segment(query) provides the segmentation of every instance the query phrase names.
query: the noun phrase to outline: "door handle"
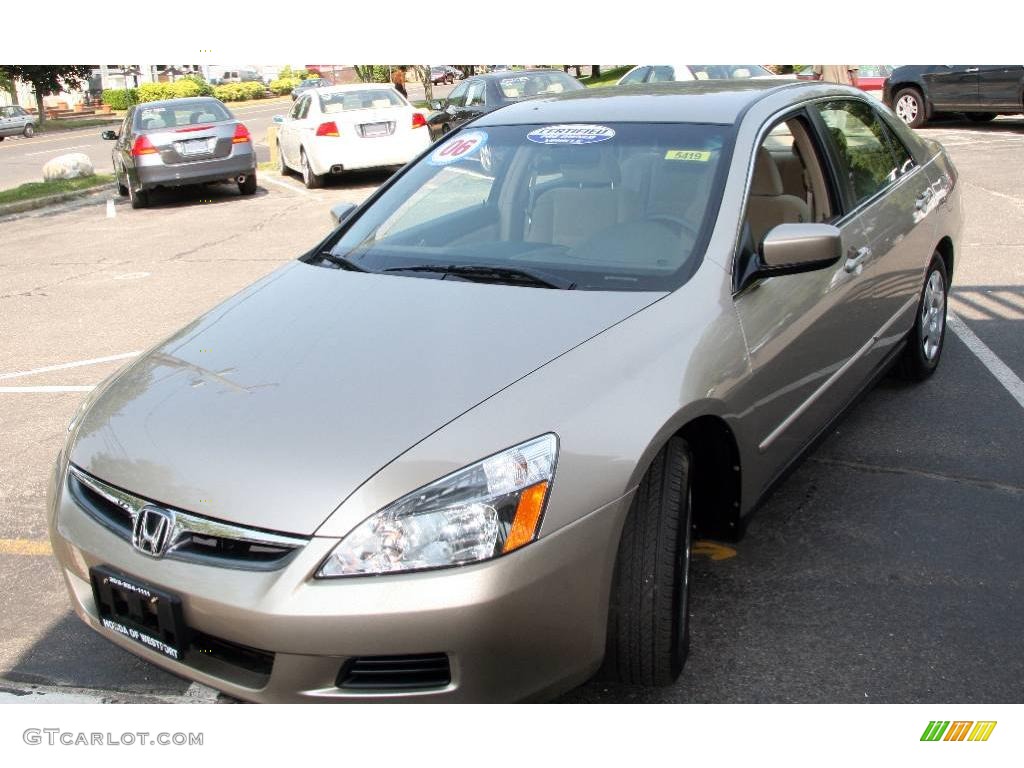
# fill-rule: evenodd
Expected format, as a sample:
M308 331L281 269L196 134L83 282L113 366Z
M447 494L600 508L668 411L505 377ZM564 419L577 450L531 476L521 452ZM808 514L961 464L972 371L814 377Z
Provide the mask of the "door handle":
M855 251L851 250L852 255L846 259L844 267L845 271L849 273L853 273L861 267L862 262L871 256L872 252L870 248L865 246Z
M980 68L977 67L973 68L967 68L964 72L971 73L978 72Z
M915 206L917 210L922 210L926 208L931 198L933 193L930 187L922 192L916 199Z

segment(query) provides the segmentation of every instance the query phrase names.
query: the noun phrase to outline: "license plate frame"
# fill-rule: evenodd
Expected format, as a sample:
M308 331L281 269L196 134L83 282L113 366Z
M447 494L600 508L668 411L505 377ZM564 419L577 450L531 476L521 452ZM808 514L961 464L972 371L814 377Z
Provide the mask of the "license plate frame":
M117 633L174 661L184 661L189 644L190 632L184 621L181 600L177 595L151 586L133 577L127 576L105 566L95 566L89 570L93 593L100 624L106 629Z
M193 139L180 142L180 155L187 157L194 157L209 154L213 151L215 144L215 139L204 138L206 139Z
M390 135L389 122L386 121L382 122L377 122L361 124L361 134L363 138L378 138Z

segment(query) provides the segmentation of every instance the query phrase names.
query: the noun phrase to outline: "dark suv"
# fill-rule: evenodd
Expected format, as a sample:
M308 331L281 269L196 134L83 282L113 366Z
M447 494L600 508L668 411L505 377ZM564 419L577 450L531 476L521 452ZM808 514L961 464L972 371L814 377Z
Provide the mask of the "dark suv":
M1018 114L1023 112L1022 95L1024 88L1024 65L909 65L895 68L884 85L883 100L906 123L915 129L942 113L964 113L969 119L979 122L988 121L1002 114Z

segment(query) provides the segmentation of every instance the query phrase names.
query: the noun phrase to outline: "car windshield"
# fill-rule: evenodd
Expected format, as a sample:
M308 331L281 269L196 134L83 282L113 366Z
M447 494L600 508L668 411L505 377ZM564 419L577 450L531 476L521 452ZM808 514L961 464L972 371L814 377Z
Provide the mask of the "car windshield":
M747 79L755 77L761 77L772 76L773 72L760 65L747 64L743 65L689 65L696 79L701 80L732 79Z
M583 89L583 85L569 75L559 72L543 72L541 73L511 73L507 76L499 78L497 82L499 92L504 100L513 101L543 95L550 95L569 91Z
M403 106L403 102L397 91L390 89L373 89L328 93L322 93L318 95L322 111L327 114L354 110Z
M136 130L156 130L225 121L233 119L230 113L220 102L213 100L186 100L155 106L140 106L135 113L134 126Z
M732 126L697 124L605 123L599 124L488 126L455 132L397 178L374 203L325 245L335 263L347 263L351 268L414 277L466 279L466 266L489 270L494 281L524 284L507 276L511 270L542 276L548 284L586 290L672 290L685 282L697 267L714 223L732 145Z

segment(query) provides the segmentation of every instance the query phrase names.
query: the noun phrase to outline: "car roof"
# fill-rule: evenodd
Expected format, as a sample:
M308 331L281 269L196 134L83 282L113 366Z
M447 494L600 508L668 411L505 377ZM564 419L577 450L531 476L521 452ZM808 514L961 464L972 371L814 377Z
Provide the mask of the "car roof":
M792 80L756 80L752 79L676 82L587 89L522 101L495 111L475 121L474 126L552 122L674 122L734 124L749 106L771 94L793 88L795 102L804 89L821 90L817 83Z
M352 84L346 84L334 85L323 87L316 89L324 93L333 93L372 90L395 90L391 83L356 83Z
M218 99L214 97L202 96L188 96L169 99L145 102L134 105L139 109L156 108L178 105L184 102L195 103L216 103L224 107L225 105Z
M532 68L534 69L503 70L499 70L472 76L475 79L483 79L490 80L501 79L513 76L520 76L528 74L549 74L556 73L568 77L572 77L561 70L546 68Z

